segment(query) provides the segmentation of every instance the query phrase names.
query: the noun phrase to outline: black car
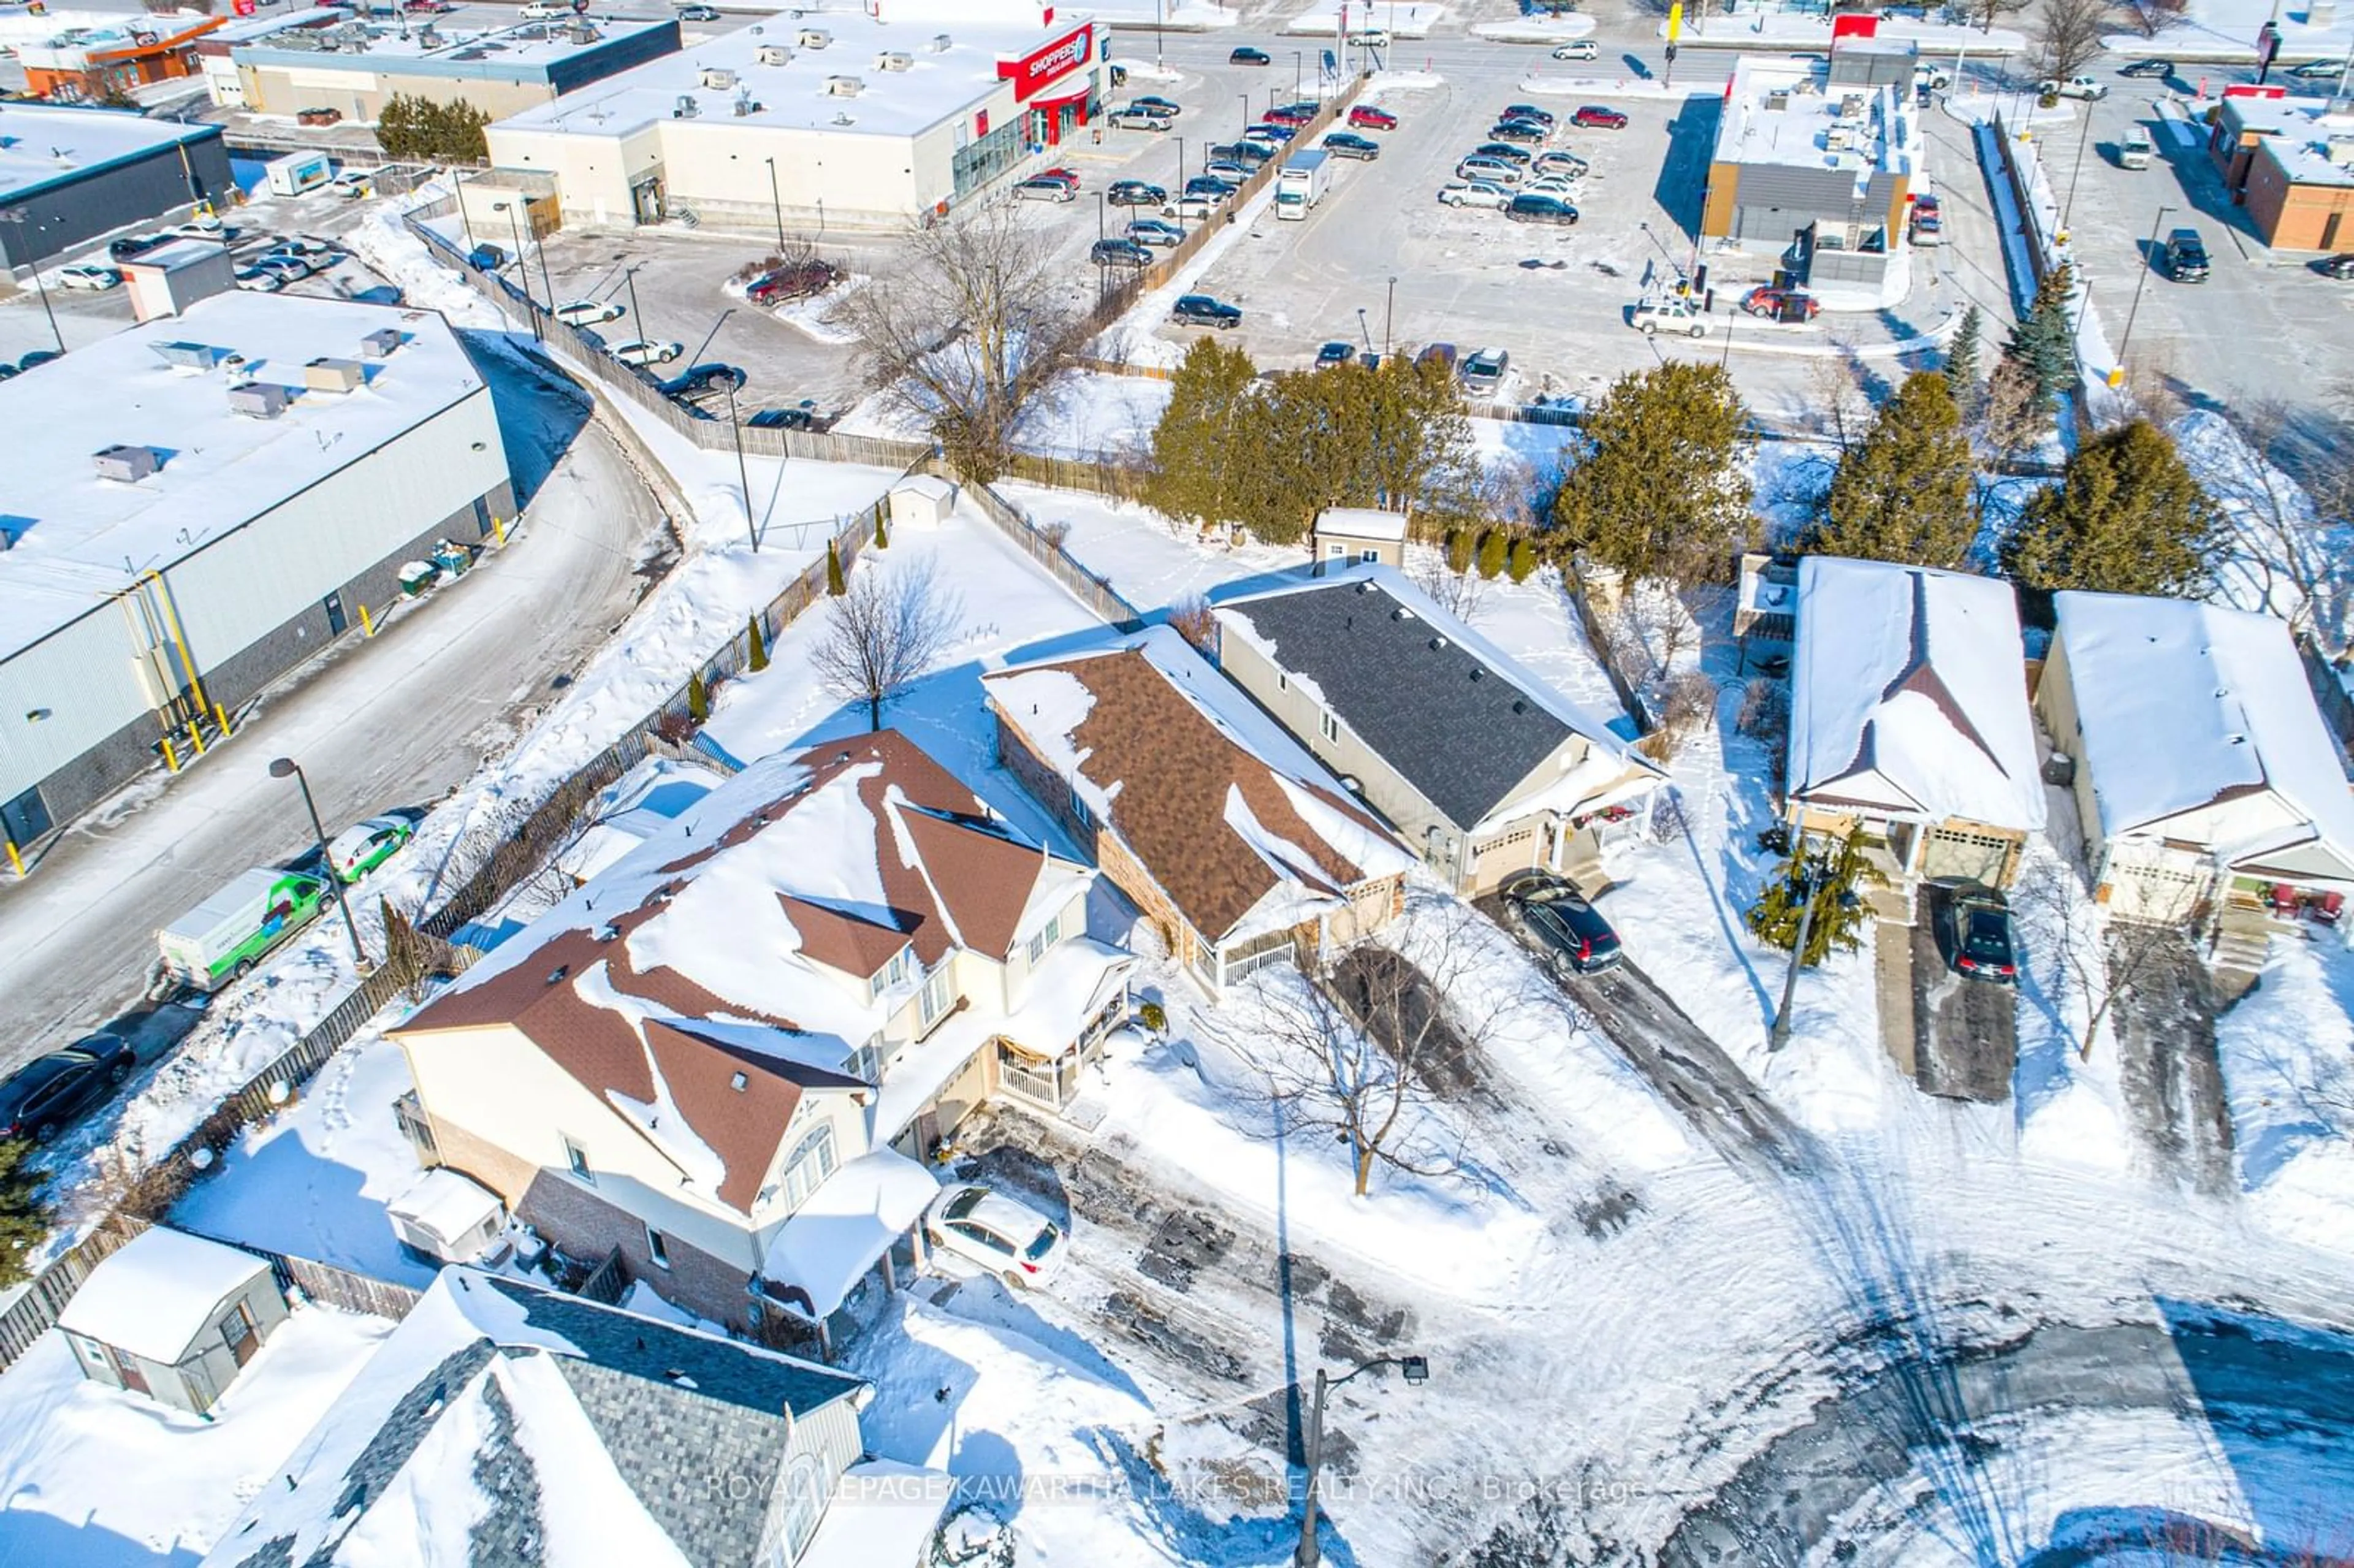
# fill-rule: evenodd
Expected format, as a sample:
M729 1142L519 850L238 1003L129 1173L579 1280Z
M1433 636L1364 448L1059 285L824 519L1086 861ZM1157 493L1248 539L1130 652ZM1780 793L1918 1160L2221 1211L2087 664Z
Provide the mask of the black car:
M815 414L809 407L765 408L755 414L747 422L751 428L811 431L815 426Z
M1257 142L1246 141L1235 143L1213 144L1208 150L1208 156L1213 159L1223 159L1256 167L1275 156L1274 150Z
M2317 270L2329 278L2341 281L2354 281L2354 253L2345 253L2324 259L2315 264Z
M1146 247L1133 239L1122 238L1104 238L1094 243L1090 250L1090 260L1098 267L1146 267L1151 263L1151 254Z
M1315 368L1320 370L1346 365L1355 356L1354 345L1343 341L1335 340L1327 342L1321 345L1315 358Z
M1182 193L1189 196L1200 196L1222 201L1235 195L1239 188L1238 185L1213 175L1198 175L1187 180Z
M1207 295L1190 294L1179 297L1172 310L1172 319L1181 323L1230 329L1239 326L1244 313L1239 308Z
M1369 161L1380 157L1381 146L1370 138L1351 132L1334 132L1324 137L1320 144L1323 149L1336 156Z
M688 397L714 392L740 391L748 379L745 371L739 367L717 363L694 365L686 370L660 383L660 390L669 397Z
M1248 47L1238 47L1230 51L1229 65L1259 66L1269 66L1272 62L1271 57L1267 51Z
M2210 260L2201 238L2196 230L2184 228L2173 231L2166 241L2163 254L2166 271L2173 281L2189 283L2206 281L2210 275Z
M1524 147L1503 142L1490 142L1477 147L1467 156L1497 158L1525 169L1532 164L1532 154Z
M1549 872L1532 870L1515 878L1502 889L1509 907L1532 934L1560 955L1577 972L1590 973L1616 966L1623 957L1620 940L1606 920L1567 881Z
M1555 117L1553 113L1536 106L1528 104L1511 104L1500 111L1497 118L1500 121L1522 120L1532 122L1550 127L1555 123Z
M1553 196L1541 193L1525 193L1515 196L1504 209L1504 217L1513 221L1566 227L1577 224L1579 214L1575 207Z
M137 1065L133 1048L117 1035L97 1034L34 1060L0 1085L0 1138L47 1143L76 1118L92 1107L128 1078Z
M1507 143L1543 143L1549 132L1547 128L1533 122L1521 121L1506 121L1492 126L1488 134L1491 140Z
M2174 62L2168 59L2152 58L2138 61L2121 69L2118 74L2122 77L2132 79L2164 79L2172 77L2175 70Z
M1161 186L1136 180L1122 180L1112 185L1107 191L1106 199L1112 207L1159 207L1167 201L1167 192Z
M2006 902L1999 893L1978 884L1963 884L1935 901L1934 927L1941 956L1951 970L1967 977L2014 985L2017 978L2016 949L2011 921Z
M115 260L133 259L155 249L172 241L172 236L159 234L123 237L110 243L108 252L110 259Z

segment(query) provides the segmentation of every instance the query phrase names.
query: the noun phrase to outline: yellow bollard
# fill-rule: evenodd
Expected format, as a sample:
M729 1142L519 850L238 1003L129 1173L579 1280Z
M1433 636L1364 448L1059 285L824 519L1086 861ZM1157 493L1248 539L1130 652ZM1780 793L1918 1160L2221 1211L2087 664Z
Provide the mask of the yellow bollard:
M5 844L7 857L16 877L20 880L26 875L26 869L17 847L12 840L0 841Z
M214 705L214 714L222 738L231 738L233 734L222 705L217 700Z
M498 545L503 547L504 544L504 520L494 514L492 521L495 538Z
M175 774L179 769L179 763L169 735L161 738L162 751L169 771Z
M196 754L200 758L206 750L199 726L195 721L190 721L187 726L188 734Z
M364 603L358 606L358 611L363 626L364 639L372 638L373 634L372 618L369 609Z

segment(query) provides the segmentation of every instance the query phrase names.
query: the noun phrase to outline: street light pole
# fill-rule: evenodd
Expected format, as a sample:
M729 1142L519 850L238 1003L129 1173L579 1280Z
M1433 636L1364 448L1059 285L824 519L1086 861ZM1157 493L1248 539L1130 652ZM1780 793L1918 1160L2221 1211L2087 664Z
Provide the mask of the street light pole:
M1098 243L1102 242L1107 237L1107 217L1106 192L1100 189L1097 191L1098 204Z
M1387 291L1385 306L1384 347L1383 351L1385 357L1392 352L1393 342L1392 330L1394 320L1394 291L1397 280L1394 274L1387 278Z
M1246 90L1238 95L1242 107L1242 122L1244 130L1247 130L1250 124L1249 107L1249 95Z
M27 260L31 268L37 294L58 353L66 352L62 337L41 272L37 239L26 247ZM27 212L20 207L0 214L16 226L21 240L28 234Z
M1301 1532L1294 1555L1295 1568L1316 1568L1320 1562L1320 1549L1317 1536L1319 1513L1318 1487L1320 1469L1324 1415L1329 1388L1335 1388L1369 1371L1394 1365L1400 1369L1407 1383L1418 1386L1429 1378L1428 1360L1422 1355L1383 1356L1365 1362L1338 1379L1329 1379L1321 1366L1317 1369L1310 1416L1305 1434L1305 1478Z
M752 499L748 481L748 473L741 437L742 424L737 411L736 378L731 375L726 383L731 433L733 437L747 515L748 531L754 554L759 553L760 538L753 515Z
M784 226L782 221L780 196L775 161L772 156L763 159L767 165L770 185L778 246L780 252L784 249L786 243Z
M1304 50L1295 50L1295 100L1302 90L1304 74Z
M1364 342L1366 351L1369 355L1373 351L1367 321L1367 313L1365 307L1358 307L1356 311L1360 322L1361 333Z
M2080 140L2079 149L2073 164L2070 188L2063 207L2060 228L2062 234L2068 232L2073 200L2081 173L2082 163L2088 144L2091 122L2090 103L2087 101Z
M519 219L514 201L493 203L493 211L504 211L510 217L511 230L516 249L515 264L534 330L535 341L543 337L536 303L528 289L528 271L524 260L524 245Z
M312 824L325 875L345 924L356 964L363 973L369 968L370 961L362 946L345 895L343 881L329 858L326 836L305 777L300 766L290 758L274 758L268 766L268 772L274 778L293 778L297 782Z
M2166 216L2176 207L2162 204L2158 209L2150 237L2149 249L2137 287L2117 352L2120 366L2125 363L2139 305L2150 271L2155 269L2158 234Z
M633 264L625 270L624 278L630 299L630 307L632 328L640 338L644 338L644 325L640 313L634 285L634 275L640 264Z

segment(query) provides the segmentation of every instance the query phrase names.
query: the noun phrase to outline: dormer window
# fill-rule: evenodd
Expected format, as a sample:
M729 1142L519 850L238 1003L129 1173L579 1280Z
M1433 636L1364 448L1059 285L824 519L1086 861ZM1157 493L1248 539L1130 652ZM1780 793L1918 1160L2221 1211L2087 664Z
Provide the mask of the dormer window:
M1061 912L1057 912L1037 931L1030 938L1027 946L1027 956L1030 966L1035 969L1047 950L1061 941L1063 936Z

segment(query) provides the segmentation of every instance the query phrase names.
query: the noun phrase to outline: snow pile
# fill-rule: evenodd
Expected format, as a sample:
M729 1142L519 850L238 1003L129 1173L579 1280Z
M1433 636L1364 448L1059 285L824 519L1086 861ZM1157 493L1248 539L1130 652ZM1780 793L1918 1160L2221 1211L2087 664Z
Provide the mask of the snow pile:
M401 220L404 210L450 192L437 182L411 194L369 202L364 217L341 238L351 252L369 269L399 288L404 303L440 312L455 325L504 330L508 324L502 313L444 264Z
M860 341L856 334L832 321L832 313L849 294L870 282L869 274L854 273L825 291L779 305L769 313L772 318L797 330L818 343L832 344L849 344Z
M2338 931L2300 931L2313 940L2274 939L2258 988L2219 1019L2217 1032L2246 1204L2261 1223L2286 1236L2354 1255L2354 959Z

